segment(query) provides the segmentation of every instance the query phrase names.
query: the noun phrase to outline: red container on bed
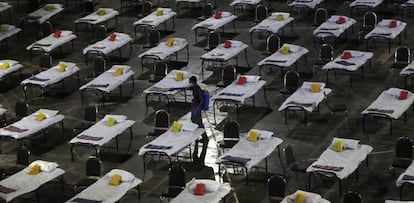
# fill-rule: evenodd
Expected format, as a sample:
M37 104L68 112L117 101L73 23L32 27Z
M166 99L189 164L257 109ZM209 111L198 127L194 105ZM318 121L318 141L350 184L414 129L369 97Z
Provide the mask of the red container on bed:
M237 82L237 85L243 85L247 82L247 78L243 76L240 76Z
M346 19L343 17L339 17L336 22L336 24L341 24L345 23Z
M226 40L224 44L224 48L230 48L231 46L231 41L230 40Z
M389 28L396 28L397 26L397 21L396 20L392 20L389 25Z
M53 36L56 38L62 37L61 36L61 29L60 31L59 29L55 31Z
M347 51L343 52L343 53L341 57L341 59L348 59L352 57L351 53Z
M401 91L398 99L401 100L403 100L407 99L408 95L408 91Z
M196 186L195 190L194 191L194 195L198 195L203 196L205 192L205 184L201 183L198 183Z
M222 17L222 12L220 11L216 11L214 17L216 19L221 19Z
M116 33L115 35L114 33L110 35L109 40L110 41L115 41L116 37Z

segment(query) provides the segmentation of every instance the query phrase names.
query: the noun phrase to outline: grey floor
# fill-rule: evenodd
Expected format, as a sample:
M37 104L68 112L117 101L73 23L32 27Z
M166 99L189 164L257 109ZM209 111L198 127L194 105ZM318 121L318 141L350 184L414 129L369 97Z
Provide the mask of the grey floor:
M344 74L330 75L329 87L334 89L329 101L346 103L349 110L349 126L343 114L331 115L325 103L321 105L319 114L311 114L305 127L302 113L288 114L289 122L286 126L282 113L277 110L284 98L277 94L282 85L280 71L265 71L263 79L267 81L266 98L263 90L256 94L256 107L249 106L241 108L239 121L244 132L253 127L272 131L287 144L292 145L298 159L309 160L317 158L325 149L334 137L343 137L357 139L375 148L369 156L369 166L364 163L360 165L358 183L352 176L343 181L343 194L348 190L358 191L363 196L364 202L382 202L386 199L399 199L398 189L395 185L395 181L401 171L392 172L388 169L394 154L393 150L395 141L401 136L412 137L413 113L408 110L408 122L395 121L393 135L389 133L390 124L383 120L368 120L366 128L366 133L362 132L362 117L360 113L387 87L403 87L403 78L398 76L398 72L389 70L393 60L393 53L399 42L394 41L389 53L385 42L378 41L369 48L375 53L372 63L372 68L365 68L365 79L354 75L352 87L349 82L349 76ZM135 86L130 97L118 98L112 95L104 107L99 97L92 93L87 94L86 103L99 105L99 112L101 117L108 113L115 114L123 114L136 121L134 128L134 140L128 148L128 134L120 135L120 152L113 149L115 143L111 141L101 152L105 173L115 167L129 170L144 181L141 187L142 198L140 202L159 202L158 196L165 190L168 182L168 162L164 160L149 161L145 175L143 171L142 158L136 154L140 147L147 142L146 135L151 129L151 116L155 110L166 107L165 103L153 102L147 109L142 91L151 85L148 81L149 63L142 72L138 54L143 51L144 39L141 31L133 45L133 51L128 59L119 59L116 53L111 55L108 66L115 64L129 64L135 72ZM38 88L29 88L29 110L32 112L40 108L58 109L65 117L65 131L63 135L57 126L47 130L47 142L40 136L36 136L28 141L32 152L31 160L41 159L58 162L66 172L64 178L66 186L62 193L57 183L48 184L40 189L41 202L64 202L75 194L72 186L84 176L84 164L89 155L94 154L94 150L83 147L75 148L75 162L71 162L68 140L75 136L71 128L79 126L83 111L75 79L67 80L66 91L62 92L57 85L46 92L44 101ZM312 76L312 65L318 54L320 44L312 45L311 13L301 12L294 15L295 20L293 33L287 28L284 33L279 33L283 42L302 45L310 50L307 65L301 59L297 67L304 81L325 81L325 72L317 70L316 75ZM189 41L190 59L187 66L181 62L170 64L175 68L184 67L195 72L200 70L201 62L199 58L204 52L205 36L199 36L199 42L195 43L194 34L191 30L201 12L201 8L183 9L176 21L176 28L174 32L162 32L163 41L170 37L184 37ZM229 173L224 176L224 181L229 182L233 188L231 193L226 197L226 202L266 202L266 178L263 171L253 170L250 184L245 186L245 175ZM26 26L20 37L10 39L8 47L1 45L0 59L16 59L24 65L23 76L28 77L38 70L38 54L31 61L25 47L39 38L34 26ZM199 171L194 168L189 160L183 159L179 160L187 170L187 178L212 178L218 180L215 160L221 153L217 148L216 143L223 135L214 125L211 110L204 119L210 140L205 168ZM93 39L91 34L84 30L77 33L73 51L69 46L65 46L62 53L53 50L54 65L62 60L76 62L81 69L81 82L86 82L85 77L91 73L91 66L85 64L82 50ZM6 114L10 123L14 120L14 102L24 98L18 75L14 75L1 82L0 103L9 110ZM238 11L239 18L236 22L237 33L226 33L223 38L232 38L250 44L249 28L253 25L253 11ZM348 32L347 37L340 38L335 46L335 55L345 49L366 50L365 42L358 42L357 33L361 26L362 12L351 15L358 20L353 32ZM339 192L338 182L316 177L312 183L312 190L334 203L342 202ZM124 9L118 20L118 24L110 23L111 28L134 36L133 23L141 10L133 6ZM1 167L6 168L14 165L18 142L10 139L1 139ZM74 20L80 16L79 8L73 1L62 19L58 16L52 20L55 28L74 30ZM10 1L14 6L11 20L5 13L1 14L0 21L18 25L20 17L25 16L28 11L28 1L20 1L21 6L17 6L17 1ZM248 62L254 65L263 57L259 54L264 50L264 39L255 39L248 49ZM288 194L300 189L305 189L306 175L288 176ZM350 15L349 7L339 0L328 2L326 6L330 14ZM400 19L398 11L392 4L387 4L377 10L378 17ZM276 151L269 156L269 174L284 174ZM171 115L176 119L184 115L189 109L189 104L177 102L171 105ZM290 11L285 1L272 1L269 6L276 11ZM414 42L413 29L409 24L407 32L407 37L403 37L403 44L410 48ZM110 0L101 0L97 6L120 9L120 1ZM218 10L231 11L230 0L218 0ZM208 81L212 91L220 69L212 68L209 73L214 73ZM136 192L131 192L123 198L121 202L137 202L138 198ZM219 121L227 117L235 118L234 109L218 114ZM414 195L409 187L404 191L404 200L414 200ZM162 6L175 8L174 1L161 0ZM258 74L258 65L250 69L240 68L250 74ZM125 86L124 92L131 90L129 81ZM179 60L183 61L186 53L180 53ZM18 199L13 202L30 202L25 199ZM406 22L413 23L412 17L406 17ZM247 67L244 61L240 60L240 67ZM225 32L233 32L229 25ZM35 194L29 194L25 197L33 198ZM410 83L408 89L413 90Z

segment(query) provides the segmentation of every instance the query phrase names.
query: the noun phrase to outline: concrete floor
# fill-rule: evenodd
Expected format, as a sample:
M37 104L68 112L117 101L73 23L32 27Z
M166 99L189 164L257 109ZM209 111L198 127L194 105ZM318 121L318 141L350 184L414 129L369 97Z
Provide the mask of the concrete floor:
M349 77L342 74L331 76L329 87L334 89L329 101L347 103L349 110L350 126L343 115L330 115L325 104L321 104L321 113L310 115L308 125L304 126L302 113L289 114L289 125L284 124L283 114L276 110L284 99L276 94L282 85L279 71L272 71L263 76L270 90L266 92L266 99L263 91L259 91L256 96L256 108L244 107L239 120L244 132L253 127L272 131L287 144L292 145L297 158L307 160L317 158L325 149L334 137L342 137L358 139L363 143L373 146L373 152L369 157L369 167L362 163L359 169L359 182L350 177L344 181L344 191L355 190L361 193L365 202L382 202L386 199L398 199L398 188L394 185L400 171L393 173L388 169L394 154L393 149L395 141L401 136L412 137L414 120L413 113L409 110L407 124L401 121L394 122L394 133L390 135L388 122L379 120L368 121L366 133L362 132L360 112L365 108L387 87L403 87L403 79L399 77L397 72L391 72L390 68L397 42L393 42L392 51L388 52L386 43L377 42L369 48L375 53L371 69L366 69L365 78L354 77L353 86L349 86ZM145 135L151 130L151 118L153 111L166 106L157 102L146 110L145 101L142 91L151 85L147 80L149 68L142 72L137 55L142 52L144 41L141 32L133 46L133 51L129 59L119 59L116 54L109 58L109 67L113 64L126 64L131 66L136 75L135 86L130 97L119 99L113 96L104 107L93 93L87 94L87 103L99 105L99 113L102 118L106 113L126 115L137 123L133 126L134 139L129 149L127 134L120 136L120 151L104 148L101 153L105 173L113 168L121 168L129 170L145 182L141 185L142 198L140 202L159 202L158 196L165 190L168 182L168 164L166 160L151 161L144 175L141 158L137 154L138 149L147 142ZM29 91L29 108L31 112L41 108L58 109L65 117L65 133L62 135L58 127L48 129L46 144L41 136L33 137L29 142L32 153L31 160L41 159L57 162L66 172L64 178L67 185L62 193L57 184L49 184L41 188L41 202L64 202L75 194L72 186L83 177L85 160L95 151L84 147L75 148L75 162L70 162L70 149L67 141L75 135L71 129L80 125L83 112L79 92L75 86L75 79L70 79L65 93L53 88L46 93L46 102L42 99L40 90L32 87ZM312 16L305 13L295 14L294 33L287 29L281 41L304 46L310 50L307 66L302 59L297 68L304 80L325 81L325 73L321 71L311 78L312 64L318 54L319 45L312 46L312 28L309 26ZM190 61L185 68L195 72L200 70L201 62L199 58L202 54L205 43L204 36L199 37L202 42L195 43L194 34L190 29L196 22L195 17L200 15L201 9L197 7L193 10L184 8L177 19L175 32L162 32L163 41L170 37L183 37L188 40L190 47ZM266 202L266 178L263 172L254 170L251 175L252 181L245 186L244 175L226 174L224 179L230 183L233 189L226 198L226 202ZM37 39L37 32L30 25L20 37L10 39L8 47L1 45L0 59L10 58L18 60L25 66L23 74L26 78L37 71L37 56L31 61L25 47ZM188 173L187 178L218 178L215 160L220 154L215 142L223 136L212 124L212 112L208 112L204 122L210 138L206 163L208 167L197 171L188 160L181 160ZM83 84L92 67L85 65L82 50L92 39L92 34L82 31L77 34L74 49L70 51L70 46L64 46L63 54L53 51L54 65L62 60L76 62L81 69L81 77ZM1 83L0 103L9 110L7 116L12 123L14 117L13 108L16 101L24 98L19 76L12 76ZM252 27L253 11L238 11L240 18L236 21L237 33L226 34L223 38L231 38L249 43L249 28ZM338 183L317 177L312 186L312 190L334 203L338 203L342 201L338 193ZM349 32L347 38L340 38L335 47L335 54L345 49L365 50L365 43L357 40L357 32L361 26L362 13L351 15L358 20L353 33ZM134 7L129 7L119 16L117 25L109 24L117 31L134 35L132 24L140 10ZM0 146L2 151L0 161L2 169L13 166L15 161L15 154L18 144L15 140L2 139ZM79 8L72 2L69 11L64 13L64 18L53 18L54 28L74 30L74 20L80 16ZM26 1L22 1L19 8L16 1L8 1L14 5L12 19L5 14L1 14L0 21L18 25L20 18L26 15L28 8ZM264 40L257 40L248 49L248 57L250 64L256 64L263 57L259 54L264 50ZM296 179L294 175L288 178L288 195L299 189L305 189L306 176L299 175ZM330 14L341 14L350 16L349 8L340 1L329 1L327 5ZM274 174L283 174L282 166L275 151L269 157L269 173ZM377 10L379 19L386 18L399 19L398 10L388 5ZM171 105L171 114L176 120L188 111L189 105L178 102ZM269 4L274 11L290 11L285 1L273 1ZM120 2L113 0L102 0L97 7L111 7L120 10ZM403 38L403 44L409 47L414 44L413 28L409 26L407 36ZM230 0L220 0L217 5L218 10L231 11ZM137 202L136 192L129 192L121 202ZM235 112L231 109L229 113L220 113L218 119L223 120L225 116L235 118ZM414 194L407 188L404 195L405 200L414 200ZM218 81L219 69L212 69L214 73L208 81ZM174 1L160 0L163 7L174 7ZM254 66L247 74L258 74L258 66ZM413 17L407 17L406 22L410 23L414 21ZM28 202L24 199L18 199L13 202ZM130 83L126 83L126 93L130 88ZM173 63L179 68L181 63ZM207 84L213 89L215 84ZM26 196L33 198L33 193ZM113 147L115 142L107 145ZM412 90L412 85L407 89Z

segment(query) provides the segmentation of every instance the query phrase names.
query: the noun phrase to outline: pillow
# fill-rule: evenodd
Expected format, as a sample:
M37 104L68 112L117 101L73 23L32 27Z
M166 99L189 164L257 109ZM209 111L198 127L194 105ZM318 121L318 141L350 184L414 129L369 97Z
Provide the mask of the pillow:
M246 77L248 83L256 83L260 80L260 76L248 75L244 75L244 77Z
M336 141L338 140L342 141L344 146L343 147L347 149L357 149L359 145L359 140L348 139L344 138L338 138L334 137L331 145L333 146Z
M230 17L232 14L229 12L221 12L222 19L223 18Z
M385 95L386 94L390 96L394 96L393 97L399 98L401 91L403 91L403 89L395 88L389 88L389 89L385 91Z
M37 161L33 161L29 166L29 168L33 168L35 165L39 165L40 166L40 170L44 172L51 172L56 169L59 165L57 163L53 162L49 162L40 160L35 160Z
M118 169L113 169L105 175L109 176L111 178L115 175L117 174L121 176L122 177L121 180L123 182L132 182L137 178L134 175L127 171Z
M113 115L107 114L109 115L105 115L104 119L103 117L103 122L106 123L107 123L109 118L111 118L111 117L115 119L117 123L119 123L124 122L127 118L126 116L122 115Z

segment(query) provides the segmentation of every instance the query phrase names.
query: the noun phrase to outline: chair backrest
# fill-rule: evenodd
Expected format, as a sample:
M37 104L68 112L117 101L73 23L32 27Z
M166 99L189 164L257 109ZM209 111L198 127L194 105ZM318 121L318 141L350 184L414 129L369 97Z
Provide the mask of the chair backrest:
M328 44L323 44L320 49L319 54L319 60L333 61L331 60L333 60L333 56L334 50L332 46Z
M268 196L271 197L278 197L282 198L286 195L285 194L287 183L284 177L280 175L272 175L268 180L267 188L268 190Z
M395 154L397 158L410 158L410 160L413 156L413 144L412 140L408 137L401 137L397 140L395 148Z
M203 17L207 18L212 16L213 14L214 8L212 4L210 3L208 3L204 5L202 11L202 17Z
M144 16L150 14L152 11L152 2L150 1L144 1L142 4L141 16L142 15Z
M213 49L217 47L220 43L220 34L217 32L211 31L208 35L207 42L207 46L209 49Z
M86 107L85 106L84 113L84 119L85 121L96 122L98 117L98 110L97 105L90 105Z
M44 53L41 57L40 55L39 62L39 67L42 69L48 69L52 67L52 58L49 53Z
M158 30L154 29L152 29L148 34L148 39L149 47L154 47L158 45L160 41L160 32Z
M86 176L91 176L100 177L101 175L101 170L102 164L100 160L95 156L90 156L86 162L86 170L85 172Z
M239 124L236 120L232 120L230 119L224 124L223 135L224 139L229 138L233 139L236 138L238 139L240 135L240 128Z
M28 109L28 104L26 102L22 101L16 101L15 106L15 115L18 117L23 117L27 115Z
M267 18L268 16L268 10L266 6L262 5L258 5L255 10L256 18L255 20L260 21L261 21Z
M364 14L363 21L363 27L370 27L374 28L377 24L377 15L373 12L367 12Z
M326 9L322 8L318 8L315 12L314 21L314 25L319 25L325 22L328 18L328 13Z
M237 73L236 68L232 65L227 65L223 68L222 73L222 81L225 86L226 86L232 83L237 77Z
M95 57L93 64L93 73L95 77L100 74L104 72L106 69L106 62L105 58L101 56L96 56L98 57Z
M402 47L397 47L399 48L395 51L394 60L395 58L395 62L409 64L411 60L410 55L410 50L409 48L405 46L400 46Z
M154 66L154 77L158 78L162 78L166 76L168 72L168 64L164 62L157 62Z
M343 198L343 203L362 203L362 199L361 195L357 192L353 191L348 191Z
M83 12L87 13L91 13L95 11L95 6L93 1L87 1L83 3Z
M284 87L293 88L298 88L299 86L299 73L298 73L295 71L292 70L287 72L286 73L284 76Z
M185 186L186 182L185 175L185 169L181 166L177 164L173 164L169 170L169 177L168 192L171 197L175 197L176 196L182 191Z
M42 37L45 37L49 35L53 32L53 27L51 22L49 21L45 21L41 26L41 31Z
M165 132L166 130L170 125L170 120L169 113L166 111L161 109L161 110L156 111L154 118L154 131L159 132Z
M107 27L106 29L105 25L102 25L95 27L95 39L98 40L102 40L106 37L107 31Z
M283 150L284 155L285 159L285 163L287 168L290 168L292 165L297 163L294 154L292 147L290 145L286 145L284 149Z
M280 47L280 37L278 35L274 34L273 34L269 36L266 41L266 49L269 53L273 53L277 51Z
M16 164L19 165L28 166L30 162L29 160L30 154L30 150L24 145L22 145L17 151Z

